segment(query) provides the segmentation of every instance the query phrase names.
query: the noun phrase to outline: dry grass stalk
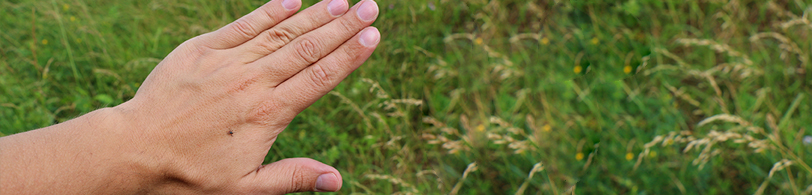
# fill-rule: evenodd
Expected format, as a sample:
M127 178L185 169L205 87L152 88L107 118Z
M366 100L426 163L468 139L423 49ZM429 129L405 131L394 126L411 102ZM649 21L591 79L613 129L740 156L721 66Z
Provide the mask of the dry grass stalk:
M745 65L740 63L735 62L733 63L723 63L718 65L707 71L709 73L716 73L724 75L734 75L738 79L743 79L747 78L751 76L759 76L763 75L763 71L758 69L751 68Z
M684 93L682 89L683 88L678 89L666 83L663 83L666 88L670 91L676 96L679 97L690 104L696 107L700 107L700 102L694 99L690 96Z
M436 119L432 117L424 117L422 121L425 123L427 123L431 124L435 127L445 127L445 124Z
M748 147L753 148L755 153L759 153L772 148L771 141L767 135L768 139L756 139L752 134L760 134L764 132L757 127L750 126L750 123L745 121L737 116L723 114L710 117L704 120L698 126L702 126L713 121L725 121L739 124L739 126L724 132L719 132L712 129L706 136L706 137L689 142L683 152L687 152L696 147L697 148L704 146L699 155L693 162L694 165L698 165L701 170L711 157L715 156L721 152L717 149L712 149L713 145L720 142L725 142L731 140L735 143L747 143ZM749 131L743 133L737 132L741 129L745 129Z
M651 148L657 145L666 146L676 143L685 143L686 145L682 152L689 152L693 150L699 150L699 155L691 162L702 170L712 157L722 153L721 149L712 147L718 143L730 141L739 144L745 144L756 153L761 153L767 150L774 149L773 143L778 143L774 135L766 134L762 128L754 126L749 122L738 116L727 114L720 114L703 119L696 127L701 127L713 122L719 121L733 123L738 125L725 131L710 130L704 137L700 138L694 137L691 132L683 131L679 133L675 132L670 132L666 135L659 135L655 137L649 142L644 145L644 150L638 155L638 159L634 167L635 171L642 162L642 158L649 154ZM764 139L759 139L755 137L767 137Z
M379 113L375 112L371 114L371 115L377 119L379 123L383 124L384 127L387 133L390 133L388 134L392 135L392 131L385 119Z
M401 186L403 188L407 188L405 189L409 191L394 193L396 194L400 194L409 195L417 194L419 193L416 187L402 180L402 179L387 175L370 174L365 176L367 178L375 180L384 180L389 182L393 184Z
M372 194L372 191L367 187L360 183L356 181L350 181L350 185L351 184L360 188L366 191L367 193L365 194ZM355 194L364 194L362 193L352 193Z
M639 154L636 162L632 170L636 170L641 164L644 157L650 154L652 148L659 144L659 145L663 146L667 146L676 143L686 143L691 142L697 140L691 134L691 132L687 131L682 131L678 132L670 132L666 135L660 135L656 136L649 142L644 145L644 150Z
M406 115L401 108L396 105L399 104L417 106L422 106L423 101L418 99L391 99L389 94L381 87L379 83L373 80L366 78L362 78L362 82L368 83L371 85L368 92L376 94L376 98L384 100L383 102L378 105L378 107L382 107L383 109L389 111L386 116L395 117L402 117ZM375 116L377 117L383 122L382 118L379 116Z
M526 4L526 6L529 8L527 9L533 13L536 13L536 15L539 19L544 18L545 13L544 12L542 8L541 8L533 2L531 1Z
M750 126L750 123L737 116L728 114L720 114L705 119L699 122L697 126L701 127L709 123L716 121L722 121L736 123L743 126Z
M449 43L457 39L467 39L473 41L475 40L476 36L476 35L469 33L456 33L458 34L453 34L445 37L443 40L444 42Z
M423 102L422 100L414 99L389 99L379 104L379 107L383 107L385 111L389 109L390 113L387 113L387 116L394 117L402 117L406 116L405 114L400 107L397 106L397 104L409 105L414 106L422 106Z
M421 138L428 140L427 143L434 145L440 145L447 150L449 154L455 154L461 151L466 151L470 150L469 144L465 137L457 129L448 127L443 123L431 117L424 117L423 122L432 124L433 128L429 130L434 132L438 131L440 132L436 134L430 133L426 133L422 134Z
M486 135L487 139L491 141L495 144L502 145L506 145L512 150L514 154L520 154L529 151L534 151L537 149L535 140L533 135L528 135L521 129L513 126L504 120L500 118L491 116L489 119L489 122L497 125L498 127L488 131ZM505 134L498 134L503 133Z
M725 113L729 113L726 103L723 100L723 94L714 77L709 73L708 72L713 70L713 69L704 72L695 70L689 70L686 74L694 76L698 78L705 78L714 90L717 96L715 99L716 99L719 104L719 108Z
M583 167L584 172L591 164L594 157L598 152L600 144L595 144L593 145L594 149L589 155L587 158L587 160Z
M645 56L641 58L642 63L641 64L637 69L635 73L638 73L648 66L648 61L651 59L650 56Z
M474 162L469 164L463 173L462 178L457 182L452 190L449 194L450 195L455 195L458 193L462 186L462 184L466 178L467 178L470 173L478 170L478 166L477 166L476 162Z
M573 186L568 189L568 190L563 193L565 195L576 195L575 192L577 185L578 184L574 184Z
M433 71L434 75L434 79L439 79L444 78L447 76L453 77L459 74L457 72L455 69L449 67L447 63L447 62L437 55L422 48L414 45L414 49L424 54L428 57L437 59L437 60L436 64L431 64L429 67L427 72L432 73Z
M792 165L794 163L791 161L786 159L782 159L781 161L775 163L769 172L769 173L766 179L760 185L758 189L754 195L759 195L763 194L768 182L769 182L774 175L775 172L780 171Z
M796 25L805 25L811 29L812 29L812 24L808 19L809 12L812 11L812 7L810 7L806 9L801 17L798 17L794 15L789 15L790 19L791 17L792 19L786 22L782 23L777 26L780 26L785 31L789 28Z
M493 58L498 58L501 62L494 63L492 73L498 75L499 79L504 80L511 77L516 76L520 76L524 74L523 72L515 67L513 62L506 56L495 50L483 42L482 38L470 33L456 33L448 36L444 38L444 42L450 43L458 39L465 39L471 41L474 45L478 45L487 53L488 57ZM516 38L516 42L517 41L522 38L531 38L536 39L540 42L540 34L522 34L515 36L510 39ZM432 70L436 70L439 68L435 68L429 67L430 71Z
M672 53L665 49L661 48L655 48L654 51L663 55L676 61L678 66L679 65L682 68L688 67L688 64L684 62L684 60L678 56Z
M509 39L510 43L512 43L514 44L519 42L520 40L525 39L530 39L534 40L540 44L541 44L542 37L541 33L521 33L523 34L518 34L513 36Z
M437 185L437 189L442 190L443 188L443 182L442 178L438 172L439 171L433 170L424 170L419 172L415 175L418 177L423 177L430 174L435 176L437 179L436 178Z
M808 19L804 18L796 18L780 24L780 27L784 30L786 30L791 27L797 25L805 25L810 28L812 28L812 24Z
M799 16L794 15L794 14L783 9L778 5L774 2L771 1L767 3L767 7L770 11L775 12L778 16L783 17L797 18Z
M763 32L752 36L749 39L749 41L754 42L760 41L761 39L768 38L772 38L780 42L779 48L783 51L779 57L784 60L787 60L789 53L793 53L797 54L797 58L801 61L803 65L807 65L809 63L806 56L796 43L793 42L787 37L775 32Z
M389 97L388 93L381 87L379 83L368 78L362 78L362 82L368 83L371 85L369 89L370 94L371 93L376 92L376 97L379 98L384 99L388 99Z
M531 170L528 174L527 178L516 192L515 195L519 195L524 194L524 192L528 186L529 183L532 179L535 173L542 172L544 169L544 167L542 163L540 162L535 164Z
M342 103L344 103L348 105L357 113L362 117L364 121L366 126L370 129L373 129L373 125L372 125L370 120L359 106L353 102L348 98L344 96L340 93L335 91L332 91L328 93L335 96L336 96L340 98Z
M734 57L738 57L742 59L744 64L748 65L752 65L753 63L749 58L749 57L739 52L732 49L729 45L725 44L718 43L714 41L710 40L696 39L682 38L677 40L677 42L686 45L692 45L707 46L716 51L722 53L726 53L730 56Z

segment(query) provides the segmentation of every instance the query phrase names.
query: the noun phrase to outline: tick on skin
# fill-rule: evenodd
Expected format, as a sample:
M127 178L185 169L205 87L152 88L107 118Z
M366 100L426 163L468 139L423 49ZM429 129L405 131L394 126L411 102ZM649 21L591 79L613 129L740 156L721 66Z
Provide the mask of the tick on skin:
M228 131L228 135L232 136L233 138L233 133L234 135L233 131Z

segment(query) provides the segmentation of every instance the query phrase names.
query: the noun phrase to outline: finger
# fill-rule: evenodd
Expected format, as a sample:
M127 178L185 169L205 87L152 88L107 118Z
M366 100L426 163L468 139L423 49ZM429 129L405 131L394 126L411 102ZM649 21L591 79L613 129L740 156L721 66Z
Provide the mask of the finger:
M253 193L270 194L281 194L297 192L307 192L311 191L320 192L331 192L338 191L342 185L342 179L341 175L335 168L312 159L306 158L291 158L281 160L261 167L255 174L249 175L246 179L247 185Z
M281 84L271 92L272 100L279 102L280 107L284 109L291 109L282 112L298 113L305 109L332 89L365 61L366 61L377 46L380 40L380 32L374 27L368 27L356 36L332 53L313 65L304 69L302 71Z
M345 13L349 6L346 0L325 0L312 6L280 23L247 42L235 48L236 52L247 56L243 58L248 62L252 62L260 58L272 53L301 35L320 27Z
M262 32L268 29L289 17L298 11L301 6L301 0L273 0L239 19L217 30L200 36L196 38L199 44L214 49L222 49L233 48L250 40Z
M275 86L332 52L338 47L356 34L361 30L370 25L376 19L378 12L378 8L376 2L372 0L365 0L360 2L348 12L354 14L346 14L335 20L294 40L294 41L275 52L256 61L254 65L259 66L263 69L271 86ZM289 59L287 60L278 60L280 59Z

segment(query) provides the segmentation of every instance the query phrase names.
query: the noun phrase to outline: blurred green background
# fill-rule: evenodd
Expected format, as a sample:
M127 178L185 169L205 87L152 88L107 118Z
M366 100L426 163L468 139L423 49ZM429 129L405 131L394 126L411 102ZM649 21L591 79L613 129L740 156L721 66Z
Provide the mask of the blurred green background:
M382 42L371 58L336 89L298 116L282 135L268 155L266 163L289 157L310 157L337 167L344 176L343 194L812 194L812 132L805 131L811 121L809 72L812 46L812 2L805 0L763 1L741 0L628 0L624 1L506 0L378 0L381 13L374 25L382 31ZM0 137L55 124L99 108L114 106L131 98L151 69L176 46L192 37L217 29L264 3L256 0L118 0L67 0L61 1L0 0ZM317 1L305 0L306 7Z

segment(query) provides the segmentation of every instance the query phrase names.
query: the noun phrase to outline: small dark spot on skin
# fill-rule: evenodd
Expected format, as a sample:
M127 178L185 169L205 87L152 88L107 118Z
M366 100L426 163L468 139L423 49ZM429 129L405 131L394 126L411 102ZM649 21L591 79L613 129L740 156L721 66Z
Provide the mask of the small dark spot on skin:
M233 137L233 133L234 135L233 131L229 131L228 134L229 135Z

